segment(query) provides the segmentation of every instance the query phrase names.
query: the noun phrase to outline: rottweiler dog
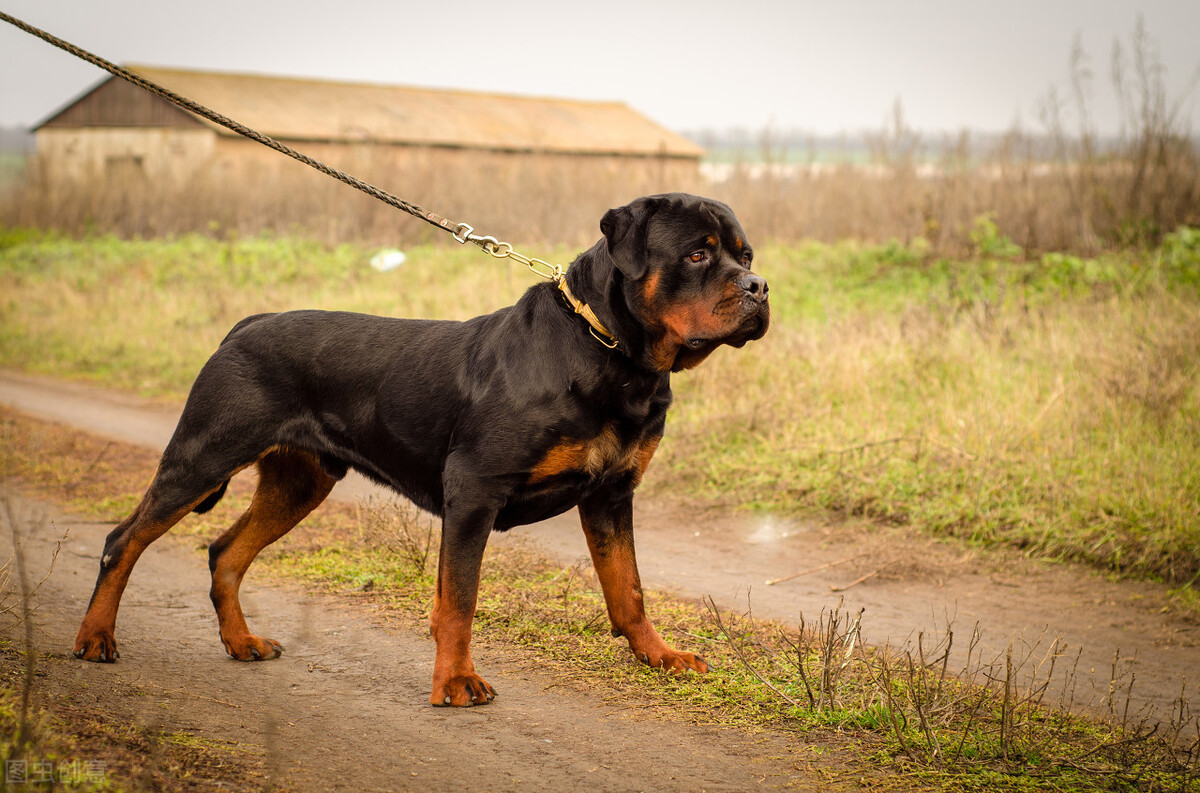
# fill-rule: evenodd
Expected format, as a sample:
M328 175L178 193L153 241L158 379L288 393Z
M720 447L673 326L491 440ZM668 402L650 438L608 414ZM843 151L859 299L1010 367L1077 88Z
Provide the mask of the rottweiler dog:
M200 371L154 478L138 507L107 536L95 589L73 647L76 657L109 663L119 658L113 629L121 596L140 553L190 512L204 513L220 500L232 476L250 466L258 467L258 486L248 510L210 546L211 595L226 653L241 661L279 657L281 643L250 633L239 602L239 585L255 557L318 506L350 468L388 486L442 519L442 537L431 626L436 645L431 704L462 706L487 703L497 693L474 669L469 647L484 548L490 533L546 519L577 506L615 636L625 636L636 658L655 668L707 672L703 658L667 646L645 613L633 541L633 494L659 443L672 397L670 374L697 365L721 345L741 346L764 335L769 325L768 283L750 269L754 254L734 213L720 202L684 194L645 196L606 213L599 224L603 238L575 259L561 282L533 285L515 305L464 322L401 319L309 310L251 316L236 325Z

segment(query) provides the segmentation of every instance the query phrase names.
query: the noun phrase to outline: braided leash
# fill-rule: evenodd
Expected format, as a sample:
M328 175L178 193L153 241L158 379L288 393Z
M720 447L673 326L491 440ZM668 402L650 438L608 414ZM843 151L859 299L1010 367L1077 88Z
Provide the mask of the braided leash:
M577 314L587 321L592 337L610 349L618 349L619 342L586 304L574 296L567 286L563 266L517 253L510 243L499 241L496 237L475 234L473 227L465 223L457 223L396 196L353 176L333 168L266 135L237 122L111 62L1 11L0 19L75 56L178 106L185 110L286 155L385 203L448 232L461 244L473 243L495 258L511 258L527 267L537 275L554 282Z

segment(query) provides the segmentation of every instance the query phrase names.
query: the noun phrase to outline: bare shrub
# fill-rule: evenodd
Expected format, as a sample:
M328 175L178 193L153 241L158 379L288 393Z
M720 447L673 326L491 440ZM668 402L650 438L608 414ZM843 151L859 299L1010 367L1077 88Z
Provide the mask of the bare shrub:
M898 101L881 131L868 136L869 162L862 166L791 160L785 148L771 146L766 161L743 162L710 189L732 205L753 233L782 241L861 239L876 242L925 238L935 254L960 255L972 252L970 234L977 216L992 215L1001 232L1029 253L1066 249L1092 253L1106 246L1155 245L1178 226L1200 224L1200 155L1182 114L1200 77L1199 69L1179 96L1169 97L1156 47L1139 20L1127 46L1114 42L1111 69L1112 85L1122 112L1119 135L1106 140L1095 130L1088 105L1094 78L1088 55L1076 39L1070 53L1067 92L1051 87L1042 99L1040 134L1017 126L995 142L973 138L965 132L936 141L920 135L910 126Z
M807 712L819 724L851 722L889 737L896 753L909 763L953 772L977 769L1052 777L1078 771L1092 778L1108 778L1138 790L1190 789L1200 777L1200 722L1188 704L1186 682L1168 714L1132 708L1136 668L1117 651L1105 686L1092 683L1091 697L1080 693L1079 652L1071 653L1061 638L1042 635L1032 641L1014 640L998 657L985 661L979 648L981 629L977 623L970 633L961 667L952 661L955 633L949 621L935 636L922 633L899 647L870 648L861 639L863 612L846 613L842 603L822 612L814 627L801 618L800 631L786 631L743 614L721 613L709 599L706 603L713 632L747 671L792 715ZM1098 714L1099 722L1073 716L1081 710Z
M440 534L433 517L418 510L410 504L396 501L371 498L367 501L359 522L359 539L368 548L383 550L400 558L414 575L423 576L428 571L431 559L437 555L435 541L440 541Z

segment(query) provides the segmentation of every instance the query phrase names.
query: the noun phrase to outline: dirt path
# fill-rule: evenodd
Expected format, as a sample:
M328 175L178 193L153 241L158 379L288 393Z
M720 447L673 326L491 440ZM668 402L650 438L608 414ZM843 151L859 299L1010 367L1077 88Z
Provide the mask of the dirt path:
M503 695L486 708L436 709L426 705L433 655L433 641L375 624L366 609L287 587L246 585L243 598L249 619L273 636L288 637L285 655L271 663L241 664L226 658L217 639L216 620L206 596L209 583L204 561L178 543L156 542L141 561L122 605L122 660L114 665L84 663L70 657L69 648L90 593L107 525L74 520L41 503L11 493L26 537L22 542L33 581L45 576L56 536L70 532L53 572L35 595L39 649L47 651L38 685L44 694L69 697L73 704L171 732L183 731L219 742L231 742L266 756L268 777L299 790L328 791L423 790L688 790L816 789L790 767L782 739L769 735L751 738L732 731L652 719L557 683L522 656L477 647L476 660ZM0 535L0 553L7 557L11 544L7 525Z
M1014 553L964 550L961 546L889 531L758 518L723 509L699 512L689 506L642 498L638 504L638 553L644 580L648 586L694 597L710 595L723 607L745 609L748 594L755 614L794 623L802 610L809 619L838 602L832 589L866 578L843 593L847 609L865 608L864 635L872 644L901 643L922 631L931 636L952 620L960 648L976 622L983 628L983 658L999 658L1010 642L1029 646L1045 635L1039 655L1048 647L1048 638L1058 634L1068 643L1072 656L1082 648L1078 669L1083 676L1094 670L1097 678L1078 681L1077 699L1088 699L1093 684L1097 698L1107 693L1113 654L1135 659L1127 669L1136 672L1133 703L1165 709L1179 695L1181 679L1195 680L1200 669L1200 625L1167 608L1167 594L1160 585L1111 581L1099 574L1068 565L1031 562ZM179 408L148 405L137 399L80 385L0 373L0 401L30 414L67 423L98 434L161 448L170 436ZM571 514L511 533L528 535L551 556L567 562L588 556L576 518ZM334 498L356 500L374 489L363 480L348 479L336 488ZM764 581L824 566L831 566L768 588Z

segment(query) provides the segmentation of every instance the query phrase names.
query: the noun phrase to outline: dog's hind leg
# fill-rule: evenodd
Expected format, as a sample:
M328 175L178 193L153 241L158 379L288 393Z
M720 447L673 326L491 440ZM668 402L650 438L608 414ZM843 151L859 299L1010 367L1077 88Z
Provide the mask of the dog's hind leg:
M263 548L283 536L322 502L337 480L322 469L317 458L307 452L292 450L273 450L257 461L260 479L250 507L235 524L210 545L210 567L212 574L211 598L217 613L221 639L228 654L239 661L265 660L279 656L283 648L277 641L256 636L250 632L240 604L238 591L247 569Z
M192 484L189 488L165 483L161 470L135 510L107 536L101 561L98 579L85 616L77 634L74 646L74 656L90 661L113 662L118 656L114 632L117 612L121 597L133 568L143 551L197 506L224 487L225 479L216 479L208 486Z

